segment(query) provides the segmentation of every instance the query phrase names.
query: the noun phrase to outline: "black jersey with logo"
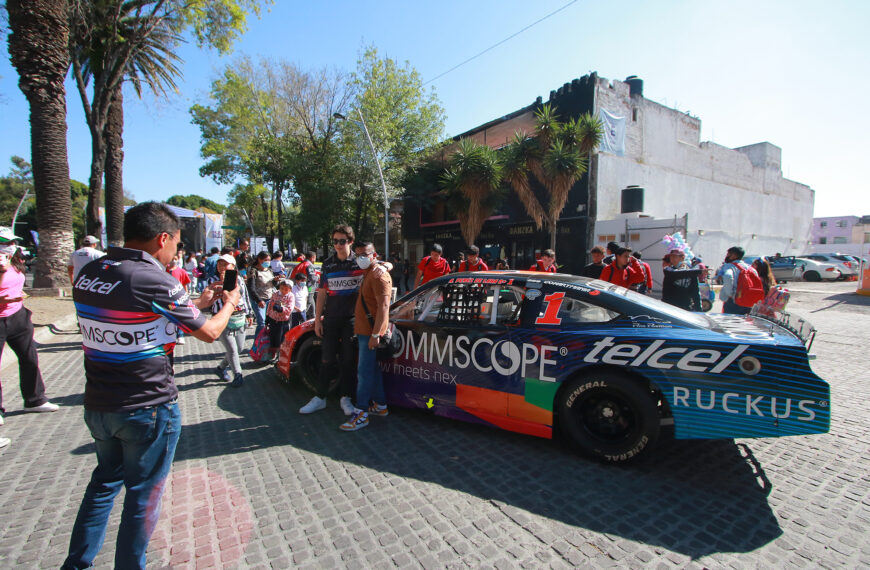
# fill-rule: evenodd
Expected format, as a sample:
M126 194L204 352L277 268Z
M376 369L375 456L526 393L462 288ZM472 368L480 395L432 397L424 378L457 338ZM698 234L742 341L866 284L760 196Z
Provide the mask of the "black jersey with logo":
M188 333L202 327L206 319L190 299L183 286L151 255L140 250L110 247L106 256L84 266L76 278L72 290L83 341L86 379L84 405L87 410L107 412L122 412L167 402L176 397L172 357L178 328Z

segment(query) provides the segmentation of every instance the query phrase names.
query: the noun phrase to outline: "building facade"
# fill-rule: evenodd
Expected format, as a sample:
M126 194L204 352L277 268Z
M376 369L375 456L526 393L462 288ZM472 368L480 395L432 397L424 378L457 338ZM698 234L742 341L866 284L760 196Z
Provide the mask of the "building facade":
M812 240L812 251L818 253L827 253L838 252L866 257L870 251L870 216L837 216L835 217L818 217L813 219Z
M573 187L559 223L556 250L561 271L577 273L587 261L586 231L591 198L597 207L591 223L636 219L683 220L680 229L695 252L715 267L729 246L740 245L750 254L799 254L810 248L814 192L809 186L783 178L780 147L764 142L733 149L700 140L701 119L643 98L643 81L633 76L624 81L609 80L592 73L551 92L548 100L562 120L590 112L602 119L605 129L604 139L586 174ZM534 260L535 254L549 245L549 232L535 228L518 199L509 191L504 205L487 221L477 245L506 255L516 268L527 268ZM431 186L428 200L406 201L403 223L409 254L424 254L433 241L443 244L449 253L456 253L465 246L457 222L444 205L436 200L437 185ZM497 149L509 143L516 131L534 132L534 112L543 104L540 97L530 105L455 137L472 139ZM660 238L651 244L647 233L638 243L631 239L635 232L598 231L596 226L595 241L603 245L610 238L644 252L646 260L660 255ZM449 146L442 157L442 166L447 161Z

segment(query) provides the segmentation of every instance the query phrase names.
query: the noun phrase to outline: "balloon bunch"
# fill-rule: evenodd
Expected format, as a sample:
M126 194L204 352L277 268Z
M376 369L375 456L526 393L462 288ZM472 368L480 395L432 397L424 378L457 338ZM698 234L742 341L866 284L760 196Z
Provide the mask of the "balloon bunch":
M672 235L665 235L662 241L665 247L667 252L669 252L674 249L679 249L685 253L687 261L691 261L695 256L692 252L690 246L685 241L680 232L677 232Z

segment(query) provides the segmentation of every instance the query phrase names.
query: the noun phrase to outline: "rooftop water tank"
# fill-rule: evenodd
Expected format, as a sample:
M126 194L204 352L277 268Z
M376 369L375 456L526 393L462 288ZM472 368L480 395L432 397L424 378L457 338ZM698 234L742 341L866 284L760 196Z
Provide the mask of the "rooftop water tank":
M629 84L630 92L630 96L643 96L643 80L636 76L637 75L633 75L626 78L625 83Z

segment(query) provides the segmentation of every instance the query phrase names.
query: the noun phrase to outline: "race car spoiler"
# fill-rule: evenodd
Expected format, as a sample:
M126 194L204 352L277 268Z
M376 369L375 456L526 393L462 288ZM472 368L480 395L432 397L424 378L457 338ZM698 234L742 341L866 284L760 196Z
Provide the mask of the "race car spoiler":
M802 318L784 311L774 312L759 310L760 306L756 305L750 312L750 316L771 322L793 334L803 343L808 353L809 353L817 331L812 324Z

